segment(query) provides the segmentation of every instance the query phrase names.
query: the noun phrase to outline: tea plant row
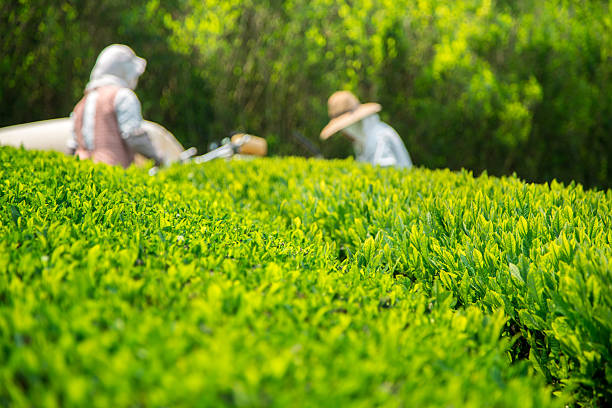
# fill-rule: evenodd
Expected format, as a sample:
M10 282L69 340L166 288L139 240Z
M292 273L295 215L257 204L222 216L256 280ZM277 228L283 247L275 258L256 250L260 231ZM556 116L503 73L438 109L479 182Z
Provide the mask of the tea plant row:
M318 406L560 406L566 403L604 404L610 401L610 356L612 285L610 274L612 192L583 191L580 186L528 185L517 179L418 169L409 172L363 166L351 161L321 161L292 158L225 162L170 167L151 179L143 169L120 170L55 154L0 148L0 404L22 406L191 406L195 405Z

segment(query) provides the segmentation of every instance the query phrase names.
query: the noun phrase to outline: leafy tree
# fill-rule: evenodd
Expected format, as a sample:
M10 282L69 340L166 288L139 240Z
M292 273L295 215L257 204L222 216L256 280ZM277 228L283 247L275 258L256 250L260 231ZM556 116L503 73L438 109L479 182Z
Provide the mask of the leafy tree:
M161 123L171 129L185 144L199 144L202 148L206 143L212 113L210 109L209 88L202 78L201 71L192 68L190 57L178 54L170 49L167 40L169 33L163 21L168 11L180 7L181 1L164 2L139 0L128 4L124 1L112 0L102 2L54 0L27 2L5 2L0 7L0 25L3 31L0 42L0 100L11 102L0 104L0 126L52 118L67 116L81 97L98 54L106 46L113 43L126 43L148 60L147 72L141 78L137 92L142 102L145 118Z
M531 180L575 180L590 185L609 186L610 130L610 75L610 7L600 2L576 2L564 0L504 2L464 0L452 3L437 0L411 1L359 0L353 1L307 0L279 1L191 1L189 14L171 22L173 48L189 56L194 48L200 51L200 64L209 83L214 84L215 127L218 134L238 126L269 137L273 142L273 151L284 153L295 151L291 136L295 129L315 140L327 119L325 101L334 90L345 88L353 91L363 100L378 100L384 105L383 117L401 132L417 164L432 167L468 168L498 174L516 173ZM347 145L336 143L327 153L336 156L346 155Z
M267 137L272 154L294 154L302 152L293 135L299 132L319 144L318 133L327 121L326 100L337 89L350 89L363 101L379 101L383 106L382 117L399 131L417 165L508 174L514 172L530 181L578 181L588 186L611 187L612 77L612 9L609 2L562 0L461 0L451 3L440 0L179 0L140 0L128 3L113 0L97 3L81 0L55 0L48 2L11 2L0 5L0 96L4 102L0 107L0 126L67 115L81 95L96 56L103 47L114 42L125 42L150 61L138 91L146 117L167 126L185 144L202 148L238 129ZM320 146L327 157L344 157L351 153L350 145L338 138Z

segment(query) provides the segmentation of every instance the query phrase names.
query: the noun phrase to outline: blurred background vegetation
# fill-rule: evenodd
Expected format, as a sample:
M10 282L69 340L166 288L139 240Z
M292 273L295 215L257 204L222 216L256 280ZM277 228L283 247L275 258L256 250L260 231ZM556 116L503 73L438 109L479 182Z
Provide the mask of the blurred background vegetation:
M335 89L350 89L363 101L377 101L383 105L382 118L397 129L405 142L417 166L463 168L499 175L515 172L528 181L574 180L590 187L612 187L612 6L608 0L461 0L453 2L438 0L136 0L132 1L41 0L2 2L0 15L0 126L68 115L81 96L98 53L109 43L126 43L149 62L137 89L146 118L166 126L186 146L195 145L201 150L238 129L266 137L274 154L309 155L295 135L304 135L322 149L326 157L345 157L351 153L350 145L338 138L321 145L318 133L327 122L326 100Z

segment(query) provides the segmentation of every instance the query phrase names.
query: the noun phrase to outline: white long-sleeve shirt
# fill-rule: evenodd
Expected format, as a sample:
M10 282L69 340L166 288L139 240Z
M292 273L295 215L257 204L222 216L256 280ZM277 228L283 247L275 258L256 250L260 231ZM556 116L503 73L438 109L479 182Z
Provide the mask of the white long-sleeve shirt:
M413 164L409 154L403 142L395 130L390 126L380 120L378 114L373 114L352 125L346 129L353 139L353 144L355 151L357 161L366 162L384 167L392 166L402 168L412 168Z

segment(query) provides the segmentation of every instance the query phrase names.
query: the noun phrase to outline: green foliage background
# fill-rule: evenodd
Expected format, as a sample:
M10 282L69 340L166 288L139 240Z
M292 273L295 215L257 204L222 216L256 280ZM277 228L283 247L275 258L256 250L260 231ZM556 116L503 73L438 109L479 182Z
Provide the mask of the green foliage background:
M110 42L125 42L150 61L138 91L147 117L168 127L185 144L204 148L210 140L219 140L233 130L244 130L267 137L274 154L305 154L292 135L298 131L318 143L318 133L327 121L326 99L335 89L351 89L364 101L379 101L384 107L382 115L402 136L417 165L433 168L487 170L492 174L516 174L530 180L575 180L588 186L611 187L612 127L612 7L609 1L545 0L462 0L451 3L439 0L238 0L104 1L5 2L0 8L1 35L0 50L0 126L68 114L79 97L98 52ZM327 157L346 157L351 147L338 140L322 146Z
M112 43L126 43L148 60L146 74L141 77L137 91L143 106L144 116L167 126L187 145L199 144L209 134L212 112L209 101L209 87L202 77L200 71L192 67L193 57L178 54L170 49L166 40L171 34L163 22L165 10L159 3L139 0L129 2L116 0L94 1L2 1L0 8L0 126L58 117L67 117L82 95L97 56L102 49ZM180 9L182 2L171 0L162 3L169 10Z

